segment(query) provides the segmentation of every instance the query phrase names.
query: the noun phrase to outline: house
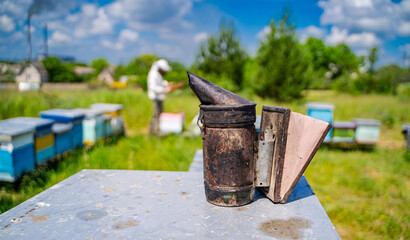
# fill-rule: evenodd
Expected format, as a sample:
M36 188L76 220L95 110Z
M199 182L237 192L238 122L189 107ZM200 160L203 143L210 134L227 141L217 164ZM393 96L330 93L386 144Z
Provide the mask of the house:
M107 67L103 69L97 77L99 83L102 84L106 85L110 85L115 81L113 71L114 73L114 69L111 67Z
M77 66L75 66L74 69L75 74L78 76L83 76L94 73L95 71L95 69L91 67Z
M48 76L47 71L44 66L41 62L30 62L23 66L20 71L16 77L16 82L18 83L18 87L20 91L33 90L38 90L40 87L41 83L49 81L48 80Z

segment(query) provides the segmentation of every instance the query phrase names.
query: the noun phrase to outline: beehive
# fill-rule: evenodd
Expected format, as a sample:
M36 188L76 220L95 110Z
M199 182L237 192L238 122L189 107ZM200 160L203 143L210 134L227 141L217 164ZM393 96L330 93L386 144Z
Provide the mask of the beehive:
M93 104L89 107L92 109L100 110L104 112L104 114L107 114L112 116L111 123L111 128L113 135L120 135L124 134L124 122L122 114L123 106L122 104L101 103L95 103L97 104Z
M86 116L85 117L82 122L83 126L83 143L86 145L94 145L96 142L104 137L105 128L104 123L103 111L96 109L89 109L79 108L77 109L73 109L74 111L78 111L84 114Z
M161 134L165 134L174 133L179 134L182 132L184 125L185 118L185 114L183 113L161 113L160 116L160 132Z
M380 132L380 128L381 122L377 120L371 119L362 119L356 118L358 119L353 119L353 121L356 125L355 138L355 142L359 144L366 145L372 145L376 144L379 138Z
M82 113L77 111L66 109L53 109L49 110L40 112L40 116L43 118L52 119L60 123L72 123L73 127L71 131L72 138L73 148L75 148L83 146L83 131L82 120L84 119L85 115Z
M328 123L333 124L333 118L334 114L333 113L334 109L334 105L329 103L311 102L306 104L307 114L307 115L316 119L317 119L328 122ZM327 142L327 143L331 141L333 134L333 129L331 129L326 136L323 142Z
M34 138L35 131L34 127L2 121L0 124L0 181L14 182L23 172L33 170L35 165Z
M332 142L337 143L353 143L355 138L355 133L356 125L354 122L344 121L335 121L333 124L333 135Z
M54 135L52 132L52 126L55 120L39 118L31 117L20 117L4 120L4 122L8 122L13 123L25 125L35 128L34 140L35 154L36 164L42 163L55 157L55 145L54 147L55 142Z
M55 138L55 147L56 155L60 155L72 149L73 149L72 134L71 132L73 127L73 124L69 123L54 123L52 127L52 130L54 134Z
M108 114L104 114L103 116L104 122L104 136L105 138L110 137L113 135L112 127L111 124L112 116Z

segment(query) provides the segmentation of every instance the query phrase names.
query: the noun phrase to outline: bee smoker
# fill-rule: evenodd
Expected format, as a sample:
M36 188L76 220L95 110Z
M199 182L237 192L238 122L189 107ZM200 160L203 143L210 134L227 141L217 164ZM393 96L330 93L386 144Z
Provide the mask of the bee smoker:
M293 112L286 108L263 106L260 134L256 133L255 127L256 113L256 104L224 89L188 71L189 85L200 101L200 114L198 120L203 142L204 178L205 192L207 201L218 206L240 206L249 203L253 200L255 192L255 186L270 199L277 203L284 203L287 199L323 140L330 128L330 124ZM286 149L286 145L291 147Z

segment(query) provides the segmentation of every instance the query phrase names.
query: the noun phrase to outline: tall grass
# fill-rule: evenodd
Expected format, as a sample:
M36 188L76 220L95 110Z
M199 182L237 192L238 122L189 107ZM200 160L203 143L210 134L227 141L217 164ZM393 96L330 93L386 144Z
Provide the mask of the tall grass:
M356 117L378 119L382 121L380 141L374 150L346 149L338 149L322 146L305 173L308 180L335 226L343 239L410 239L410 198L409 194L410 184L410 161L405 160L404 139L400 132L402 122L410 122L410 104L404 100L390 96L371 95L353 96L335 93L331 91L308 91L304 100L280 103L267 99L262 99L252 96L245 96L258 104L257 113L261 112L262 105L271 105L288 107L297 112L305 113L305 103L311 101L330 102L336 106L335 120L349 120ZM39 111L51 108L63 108L86 107L95 102L107 102L124 104L124 114L127 130L127 137L99 143L92 149L77 150L64 159L56 162L47 167L38 169L22 178L18 185L4 184L0 185L0 212L3 212L77 172L84 168L107 169L126 169L182 171L187 170L196 150L201 147L201 138L186 138L179 136L171 136L159 138L148 136L147 131L152 110L152 105L145 92L130 89L114 91L106 90L82 91L35 92L22 93L7 91L0 91L0 119L21 116L38 116ZM197 113L199 103L194 95L181 91L169 95L165 103L165 111L178 112L185 112L187 125Z

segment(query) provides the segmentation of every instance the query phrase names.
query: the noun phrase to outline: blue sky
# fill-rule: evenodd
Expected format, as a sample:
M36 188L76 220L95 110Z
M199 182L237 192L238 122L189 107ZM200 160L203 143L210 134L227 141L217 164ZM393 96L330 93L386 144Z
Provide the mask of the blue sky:
M33 56L43 52L43 25L48 24L49 54L74 56L79 61L90 62L93 58L104 57L114 64L126 63L136 56L146 53L154 53L164 57L180 61L188 65L192 63L202 41L217 32L221 19L233 22L241 41L242 47L246 49L250 55L255 55L260 41L269 30L267 26L271 19L279 19L287 8L291 10L291 19L295 22L298 37L302 42L309 36L319 37L331 46L345 41L358 55L367 54L369 47L377 46L381 48L379 65L395 62L401 64L404 51L410 57L410 0L322 0L318 1L302 0L256 0L252 1L232 0L86 0L79 1L58 0L0 0L0 59L19 60L26 58L27 54L26 32L27 26L27 13L31 6L33 13L31 23Z

